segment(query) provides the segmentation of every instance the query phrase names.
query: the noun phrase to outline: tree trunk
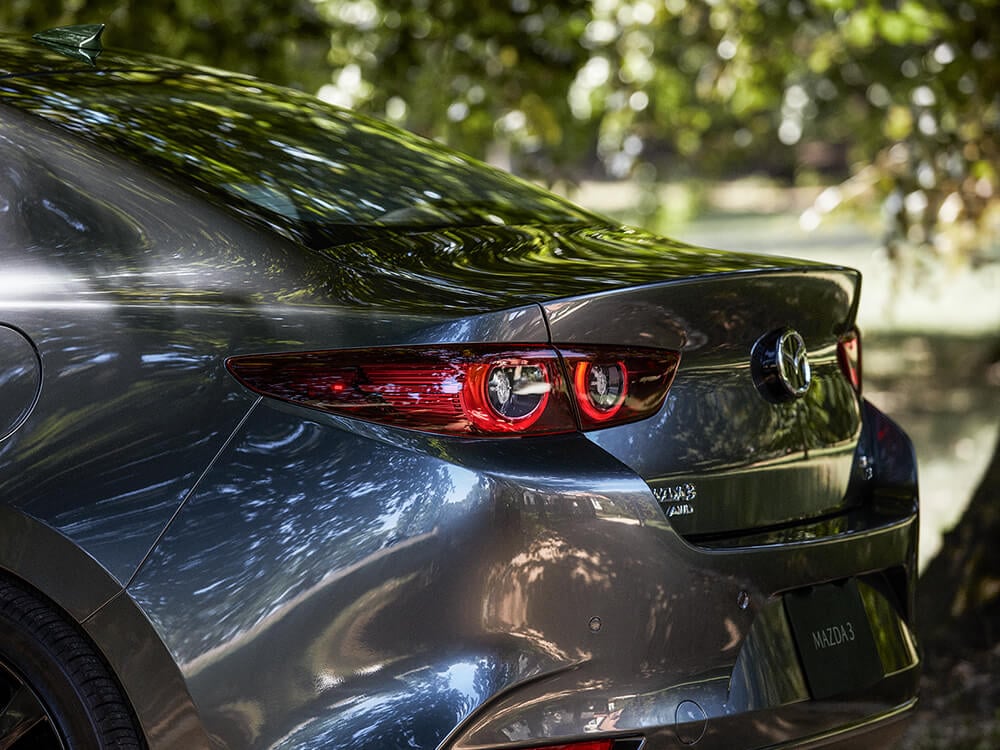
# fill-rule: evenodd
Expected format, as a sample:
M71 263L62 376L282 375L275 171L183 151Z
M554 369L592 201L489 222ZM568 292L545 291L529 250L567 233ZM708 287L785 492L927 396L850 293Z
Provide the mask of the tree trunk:
M941 549L921 577L919 587L918 626L930 670L947 669L948 663L968 653L990 650L996 646L1000 630L1000 443L999 441L989 465L967 508L956 527L945 535Z

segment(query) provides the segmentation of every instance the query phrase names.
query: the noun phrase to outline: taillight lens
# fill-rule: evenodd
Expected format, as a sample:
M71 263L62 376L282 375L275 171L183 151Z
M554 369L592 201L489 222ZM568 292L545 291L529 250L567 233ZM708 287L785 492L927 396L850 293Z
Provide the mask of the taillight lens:
M476 345L338 350L241 356L227 359L227 368L240 382L261 395L347 417L435 433L472 436L555 434L612 425L643 418L659 410L671 382L680 356L676 352L652 349L611 350L605 347L588 347L562 353L572 375L570 383L564 378L561 353L549 346L522 346Z
M674 351L651 349L619 349L603 347L589 347L585 350L561 350L571 375L575 399L578 407L581 424L584 430L643 419L657 412L662 404L674 376L680 355Z
M516 434L553 434L577 429L561 377L557 353L549 347L426 347L341 350L234 357L227 360L227 368L246 386L265 396L343 416L436 433L469 435Z
M862 388L862 371L861 340L859 331L855 328L839 339L837 350L839 366L855 391L860 395Z

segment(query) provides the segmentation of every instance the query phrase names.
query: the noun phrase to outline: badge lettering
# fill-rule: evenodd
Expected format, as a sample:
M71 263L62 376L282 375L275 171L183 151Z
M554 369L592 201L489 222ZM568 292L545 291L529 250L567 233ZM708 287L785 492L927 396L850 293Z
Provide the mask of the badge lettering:
M653 495L664 510L668 518L673 517L693 514L695 511L694 502L697 496L696 487L691 482L678 485L653 488Z
M843 645L855 641L855 631L851 621L846 621L842 624L837 624L824 628L818 630L812 631L811 636L814 649L818 651Z
M697 491L695 486L691 482L674 486L657 487L652 490L655 497L661 504L670 503L674 503L693 502L697 496Z

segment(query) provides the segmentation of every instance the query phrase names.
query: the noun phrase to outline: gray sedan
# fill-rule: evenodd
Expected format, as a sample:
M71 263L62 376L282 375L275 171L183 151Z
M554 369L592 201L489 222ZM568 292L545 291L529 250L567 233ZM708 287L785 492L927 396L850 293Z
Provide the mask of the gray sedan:
M870 747L897 736L915 704L919 665L913 625L917 519L916 467L908 437L862 397L857 272L840 266L703 249L623 227L433 142L256 79L142 55L100 52L99 28L75 28L32 39L0 39L0 746L7 748L377 748L628 750L669 748Z

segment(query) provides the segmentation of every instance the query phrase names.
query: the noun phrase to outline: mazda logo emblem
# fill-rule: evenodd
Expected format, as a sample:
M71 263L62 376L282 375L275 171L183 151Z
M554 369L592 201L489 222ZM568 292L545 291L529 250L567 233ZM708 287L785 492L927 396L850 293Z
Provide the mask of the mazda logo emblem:
M793 330L788 330L779 337L778 346L778 369L781 382L794 396L801 396L808 390L811 382L811 370L804 341L800 334Z
M751 352L751 371L758 390L769 400L776 402L786 401L801 397L809 390L812 376L806 345L802 335L789 327L767 333L756 342Z

